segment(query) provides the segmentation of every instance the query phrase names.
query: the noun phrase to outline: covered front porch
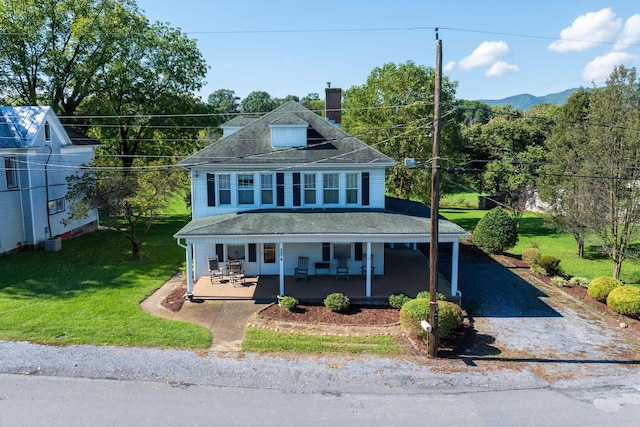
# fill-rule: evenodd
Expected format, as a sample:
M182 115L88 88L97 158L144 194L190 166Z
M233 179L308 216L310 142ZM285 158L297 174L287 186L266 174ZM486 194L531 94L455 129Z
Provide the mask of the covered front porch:
M305 301L319 301L331 292L341 292L353 300L386 301L391 293L402 292L413 297L419 292L429 288L429 259L419 250L407 248L384 248L384 275L376 275L371 278L370 296L367 296L366 279L362 279L359 270L352 273L348 280L336 280L335 275L310 275L308 282L301 280L295 281L293 276L284 275L284 294ZM215 278L213 285L209 276L201 276L194 285L193 292L193 300L232 299L250 299L264 301L274 301L281 292L279 275L263 275L254 277L246 277L243 283L232 283L224 278ZM451 289L451 282L440 272L438 283L438 292L452 299L460 298L456 291Z

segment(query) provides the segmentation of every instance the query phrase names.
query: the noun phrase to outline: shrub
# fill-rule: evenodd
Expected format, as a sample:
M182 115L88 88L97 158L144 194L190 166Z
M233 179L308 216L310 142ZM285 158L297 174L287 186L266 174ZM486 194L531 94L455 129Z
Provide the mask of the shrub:
M610 292L617 287L622 286L622 282L612 277L608 277L604 276L592 280L589 284L587 293L590 298L597 300L601 302L605 302Z
M416 298L403 305L400 311L400 322L403 328L408 331L412 336L425 337L426 333L420 323L423 320L429 320L430 300L423 298ZM454 330L462 324L463 320L462 309L455 303L444 301L438 302L438 336L443 339L448 337Z
M297 306L299 302L298 300L293 297L289 296L284 296L280 298L280 306L289 311L290 311L294 310Z
M537 243L532 241L529 241L527 244L527 248L533 248L538 249L539 247Z
M640 319L640 288L626 285L627 286L620 286L613 289L609 294L606 300L608 306L616 312L629 317Z
M560 287L564 287L569 285L569 283L564 277L560 276L554 276L550 281L551 284Z
M526 249L525 249L522 254L522 260L531 266L535 264L538 264L538 262L541 256L541 252L538 248L530 247Z
M544 268L537 264L534 264L530 266L530 269L533 273L541 275L548 275L547 271Z
M350 301L348 297L341 293L330 293L324 300L324 305L332 311L339 312L343 312L348 311L350 305Z
M424 298L430 300L430 292L425 290L426 291L421 291L417 294L416 298ZM439 293L436 294L436 299L440 301L444 301L447 299L446 298L443 294Z
M486 253L499 253L511 248L517 243L518 237L516 224L506 211L500 208L494 208L487 213L478 223L473 233L473 243Z
M568 282L570 286L579 286L584 288L588 288L589 283L589 279L585 278L587 277L581 277L575 276L570 278Z
M405 294L400 292L392 293L389 297L389 303L391 307L399 309L408 301L412 299L409 296Z
M540 256L540 257L537 263L539 265L546 271L547 275L555 275L560 273L559 264L560 260L549 254L544 254Z

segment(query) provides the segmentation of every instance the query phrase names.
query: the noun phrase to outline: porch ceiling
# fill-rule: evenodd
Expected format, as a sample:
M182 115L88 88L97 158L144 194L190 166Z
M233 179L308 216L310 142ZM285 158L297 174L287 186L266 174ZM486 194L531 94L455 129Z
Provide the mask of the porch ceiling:
M430 218L408 215L392 211L367 209L353 210L323 209L321 210L264 210L239 212L194 219L173 236L178 239L197 240L214 238L228 240L250 237L256 242L265 241L298 242L309 241L341 241L345 239L367 240L375 242L430 242ZM439 242L454 241L467 235L466 231L457 225L444 219L439 219Z

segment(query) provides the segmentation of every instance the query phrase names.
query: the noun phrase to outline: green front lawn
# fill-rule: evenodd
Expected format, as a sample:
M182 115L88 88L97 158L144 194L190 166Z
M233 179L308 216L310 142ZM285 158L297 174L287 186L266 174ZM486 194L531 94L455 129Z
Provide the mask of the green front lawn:
M0 340L25 340L43 343L70 344L106 344L140 346L191 348L207 348L211 341L210 331L198 325L161 319L144 312L139 303L178 272L184 262L184 251L171 236L190 219L185 214L166 217L150 230L143 248L142 261L127 261L130 245L125 238L112 231L101 231L63 242L63 250L58 252L33 251L0 255Z
M357 354L396 355L401 354L401 347L390 335L364 336L318 336L277 332L248 326L242 345L242 350L253 352L287 352L321 354L325 353L340 354Z

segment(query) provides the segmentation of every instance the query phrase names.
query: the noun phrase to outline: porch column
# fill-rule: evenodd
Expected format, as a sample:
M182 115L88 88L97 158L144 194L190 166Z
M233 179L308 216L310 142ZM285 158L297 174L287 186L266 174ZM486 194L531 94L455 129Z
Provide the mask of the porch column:
M458 291L458 274L459 252L459 241L457 240L452 243L452 260L451 283L451 292L452 296L456 296Z
M285 295L285 286L284 265L284 255L283 243L279 243L279 294L281 295Z
M366 245L366 297L371 297L371 263L372 259L371 248L371 242L367 240Z
M193 296L193 280L194 276L193 267L193 244L186 244L186 258L187 292L187 296L189 297Z

